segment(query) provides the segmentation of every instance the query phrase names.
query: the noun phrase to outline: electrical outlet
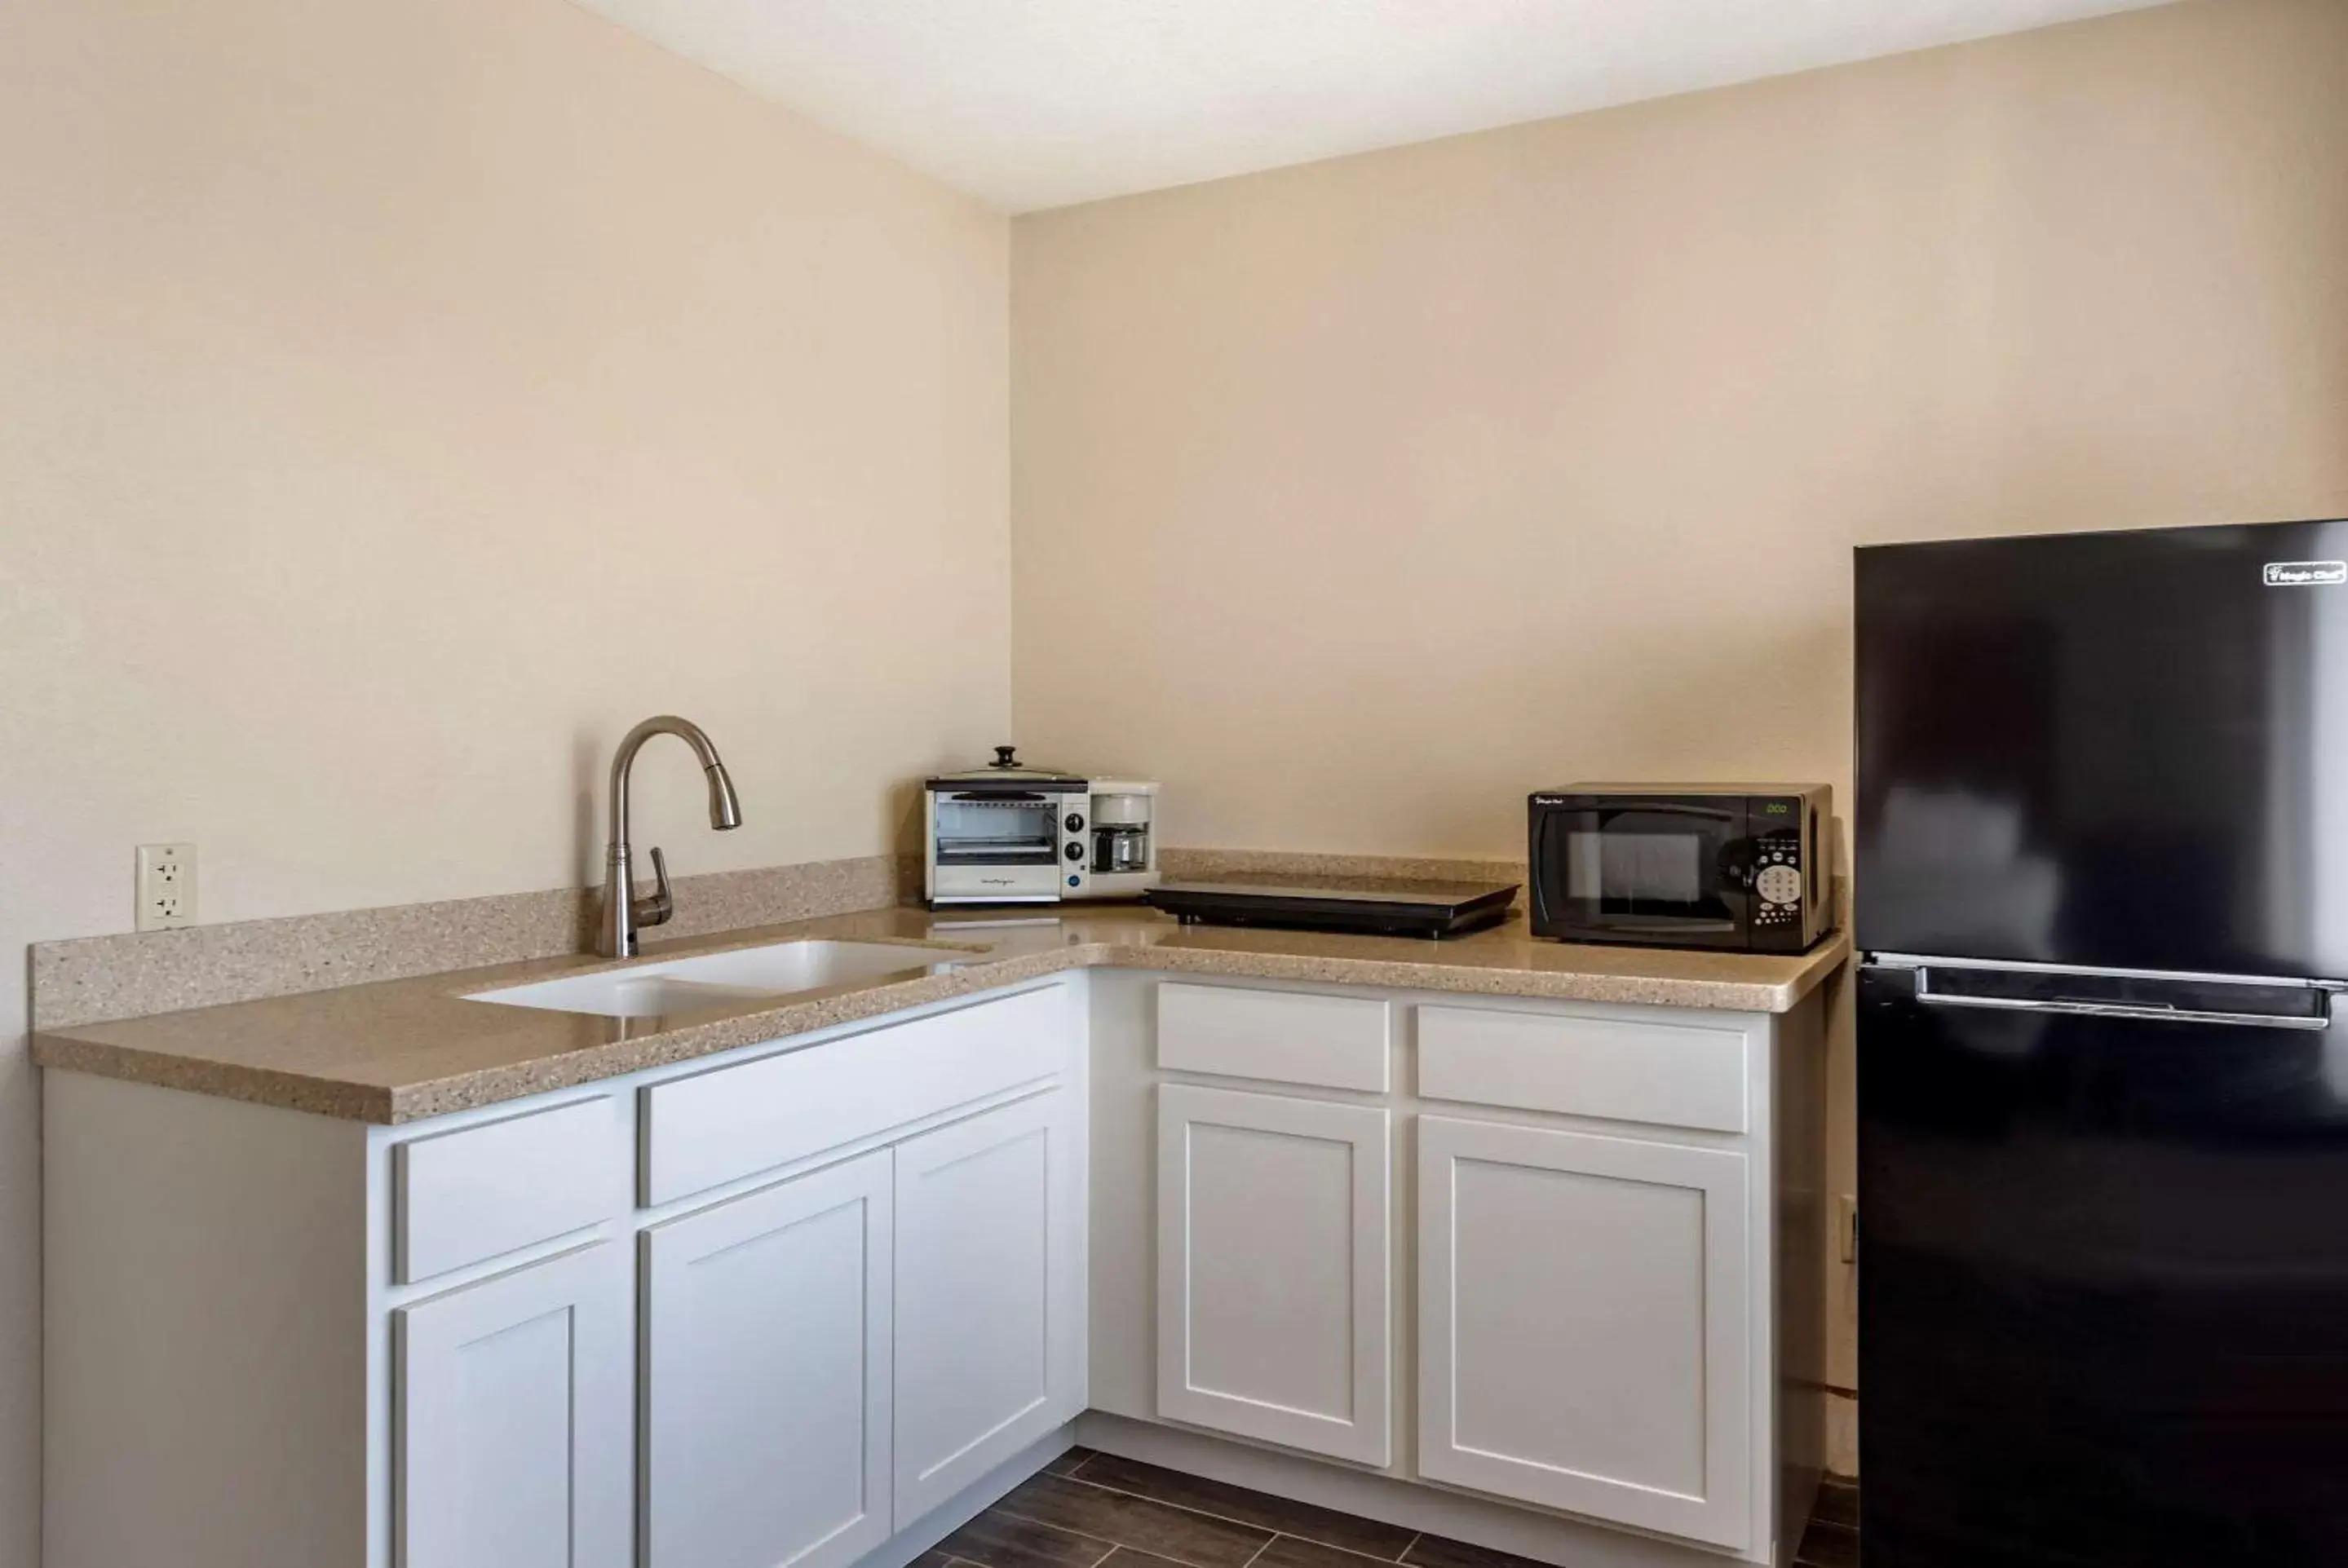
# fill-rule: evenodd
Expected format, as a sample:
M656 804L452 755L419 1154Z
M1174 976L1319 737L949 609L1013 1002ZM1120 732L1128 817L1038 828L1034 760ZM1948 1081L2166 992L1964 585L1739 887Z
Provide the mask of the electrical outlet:
M1856 1264L1858 1259L1859 1230L1856 1199L1853 1194L1843 1194L1835 1198L1835 1211L1837 1243L1841 1262L1848 1265Z
M142 931L193 926L197 921L196 847L192 843L139 845L136 856L135 929Z

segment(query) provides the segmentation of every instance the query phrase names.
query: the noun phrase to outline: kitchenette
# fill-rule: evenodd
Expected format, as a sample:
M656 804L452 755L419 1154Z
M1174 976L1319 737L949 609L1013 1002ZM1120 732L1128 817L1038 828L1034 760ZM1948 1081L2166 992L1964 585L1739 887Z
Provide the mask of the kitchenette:
M52 1550L60 1563L658 1565L909 1563L1072 1445L1548 1562L1636 1566L1788 1560L1824 1465L1825 1076L1828 1023L1851 949L1820 914L1802 946L1698 919L1684 948L1552 940L1509 906L1454 936L1381 934L1358 923L1447 904L1450 887L1358 863L1282 873L1229 924L1121 901L1060 902L1054 885L1099 842L1079 818L1153 792L1003 769L934 780L923 897L663 943L694 882L637 898L638 953L495 962L501 909L475 911L479 964L356 985L314 984L320 973L418 968L396 912L40 946L33 962L46 1097ZM1580 794L1571 833L1535 825L1535 908L1636 909L1656 942L1658 878L1698 864L1659 835L1699 832L1727 880L1681 899L1764 909L1766 842L1718 830L1744 798ZM1052 862L1031 901L968 903L939 877L1035 838ZM1147 887L1260 894L1263 875L1169 850L1204 876L1159 879L1141 848ZM708 736L669 719L703 756L721 827L744 814Z
M0 1568L2348 1568L2348 106L2343 0L1977 0L1977 4L970 0L7 0L0 20Z

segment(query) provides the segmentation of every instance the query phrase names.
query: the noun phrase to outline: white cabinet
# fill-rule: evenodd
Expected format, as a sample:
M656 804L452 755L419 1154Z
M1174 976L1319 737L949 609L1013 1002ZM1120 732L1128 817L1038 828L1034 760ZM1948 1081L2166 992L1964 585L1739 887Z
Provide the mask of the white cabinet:
M1753 1449L1746 1156L1738 1152L1427 1116L1418 1122L1419 1471L1427 1479L1731 1548L1745 1547L1751 1534Z
M1159 1087L1158 1410L1169 1419L1375 1466L1390 1462L1391 1419L1389 1112L1382 1108L1169 1084Z
M851 1561L891 1534L891 1154L885 1149L726 1202L644 1233L644 1565L648 1568L827 1568Z
M846 1568L903 1554L952 1502L1084 1412L1189 1429L1158 1434L1179 1454L1212 1433L1292 1450L1265 1479L1318 1456L1452 1490L1423 1506L1428 1529L1488 1504L1499 1535L1549 1561L1770 1563L1795 1535L1824 1413L1797 1385L1825 1270L1816 1106L1826 999L1794 1018L1210 979L1106 970L412 1124L378 1127L63 1071L45 1093L51 1319L46 1540L59 1568L331 1563L356 1568ZM1395 1207L1395 1122L1415 1123L1412 1202Z
M1081 1129L1076 1098L1065 1090L1046 1092L913 1138L895 1150L895 1508L899 1520L915 1519L1083 1409L1084 1312Z
M399 1309L395 1315L395 1542L400 1568L624 1568L633 1561L632 1372L628 1327L633 1281L625 1247L604 1241Z

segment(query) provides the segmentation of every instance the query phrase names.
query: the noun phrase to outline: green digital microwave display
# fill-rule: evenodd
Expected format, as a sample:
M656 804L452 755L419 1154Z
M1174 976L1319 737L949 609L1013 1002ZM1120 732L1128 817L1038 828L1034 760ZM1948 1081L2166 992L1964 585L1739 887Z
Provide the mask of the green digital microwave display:
M1765 815L1789 815L1792 808L1788 803L1781 802L1767 802L1763 804L1762 809Z

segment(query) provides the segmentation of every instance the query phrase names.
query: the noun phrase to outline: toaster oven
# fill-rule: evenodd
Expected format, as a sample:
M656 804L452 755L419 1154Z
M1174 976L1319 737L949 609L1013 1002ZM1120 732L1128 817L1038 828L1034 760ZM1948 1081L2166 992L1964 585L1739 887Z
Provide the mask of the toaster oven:
M1136 896L1159 882L1155 823L1156 784L1106 782L1019 764L1014 748L1004 746L986 766L924 781L925 897L932 907L971 904L1025 904Z

